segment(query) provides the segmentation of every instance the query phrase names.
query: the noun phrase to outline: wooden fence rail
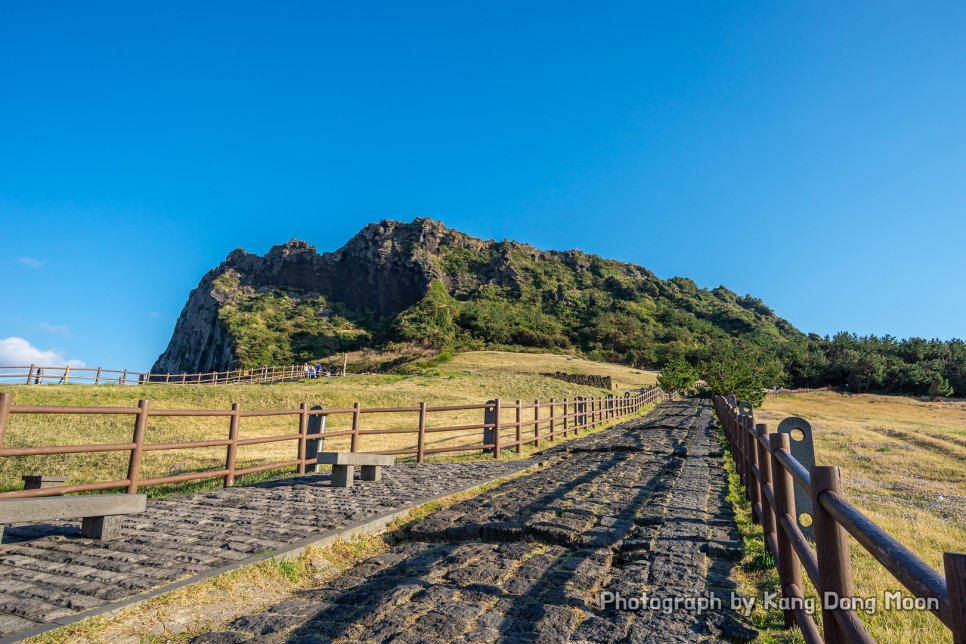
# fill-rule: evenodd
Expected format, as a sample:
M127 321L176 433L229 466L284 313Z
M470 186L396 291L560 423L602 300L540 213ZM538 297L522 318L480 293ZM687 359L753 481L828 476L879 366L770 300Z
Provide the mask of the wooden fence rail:
M322 439L349 437L351 452L359 452L359 436L387 434L414 434L416 439L414 448L377 451L371 453L414 456L420 464L429 455L453 452L476 452L483 450L500 459L503 450L514 449L518 454L526 444L549 441L635 414L648 405L666 399L666 395L657 387L622 397L605 397L507 403L498 399L482 404L446 406L430 406L424 403L412 407L390 408L363 408L358 402L351 408L310 408L305 402L295 409L243 411L237 403L229 410L186 410L152 409L149 400L140 400L137 407L87 407L14 405L12 393L0 393L0 467L7 467L6 458L27 456L45 456L102 452L129 452L127 478L29 490L0 493L0 498L45 496L123 488L132 495L140 488L222 477L224 487L231 487L239 475L293 467L301 475L317 463L309 444ZM32 447L3 447L10 417L21 414L74 415L127 415L135 418L130 442ZM225 447L225 468L150 478L140 476L144 453L203 447ZM226 437L222 439L168 443L150 443L149 419L155 417L211 417L227 419ZM295 443L292 459L242 468L236 467L237 447L285 441ZM294 423L290 434L239 439L239 431L245 417L292 416ZM363 429L363 417L369 414L396 414L418 414L417 427ZM427 422L428 415L477 409L482 418L480 423L432 427ZM428 447L426 436L435 432L479 432L480 439L468 444ZM342 415L350 417L350 429L310 433L309 419L320 416L329 418ZM531 426L534 435L523 437L523 429ZM488 429L493 440L485 440ZM514 437L507 441L509 431Z
M46 366L33 364L25 366L0 366L0 382L8 384L92 384L96 385L195 384L207 385L230 384L266 384L295 381L307 377L304 365L267 366L247 369L201 373L158 374L124 370L63 366Z
M766 546L776 562L783 597L791 608L785 612L785 627L799 626L806 642L835 644L873 641L855 611L834 605L833 598L854 598L848 539L850 535L950 629L955 644L966 644L966 554L944 553L945 576L936 571L848 502L843 493L841 472L839 467L818 466L807 469L792 456L788 434L772 432L767 424L755 424L752 405L737 402L731 397L715 396L715 409L732 452L740 481L752 506L752 519L762 526ZM810 494L815 533L815 550L798 526L794 489L796 485ZM803 569L818 591L822 609L823 639L812 616L805 609L802 578Z

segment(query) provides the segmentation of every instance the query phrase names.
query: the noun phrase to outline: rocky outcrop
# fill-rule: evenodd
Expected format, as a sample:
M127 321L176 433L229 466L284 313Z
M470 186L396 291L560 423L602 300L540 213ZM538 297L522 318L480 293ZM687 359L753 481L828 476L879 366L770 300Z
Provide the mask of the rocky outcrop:
M405 223L385 220L365 227L337 251L320 253L309 242L292 240L260 256L237 249L203 278L189 297L168 346L151 369L153 373L197 373L309 360L395 341L437 347L446 341L461 346L520 347L595 352L608 360L654 365L685 336L697 345L730 336L774 341L775 336L801 339L805 337L753 298L742 298L722 287L709 292L684 277L664 281L643 267L575 251L543 251L524 243L476 239L427 218ZM429 294L434 281L443 284L449 297ZM608 388L612 385L602 380L579 383Z
M547 372L540 375L553 378L574 384L587 386L611 390L613 389L613 384L612 377L589 374L574 374L562 372Z
M487 243L457 233L432 220L418 218L411 223L388 221L368 225L339 250L319 255L314 246L297 239L274 247L263 257L238 249L229 254L225 261L204 276L196 289L192 291L180 316L169 344L152 368L152 373L189 373L227 370L235 368L232 338L218 318L219 304L231 295L217 279L228 274L239 290L273 288L324 295L330 302L342 304L350 309L370 311L379 316L393 315L413 305L425 295L428 285L435 279L442 279L441 272L430 256L442 246L473 248Z

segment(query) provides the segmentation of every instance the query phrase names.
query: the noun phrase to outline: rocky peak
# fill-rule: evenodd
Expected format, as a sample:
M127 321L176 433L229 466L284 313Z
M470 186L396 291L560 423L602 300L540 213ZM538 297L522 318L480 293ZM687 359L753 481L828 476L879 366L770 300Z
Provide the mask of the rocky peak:
M465 244L483 246L485 242L473 239L447 228L440 222L421 217L410 223L387 220L368 225L337 251L321 254L308 242L294 239L271 248L264 257L238 249L231 252L223 263L208 273L191 294L179 318L169 346L151 369L155 372L189 372L233 369L231 340L218 318L219 305L229 296L226 284L240 292L261 292L276 289L299 293L319 293L331 302L342 304L350 309L370 311L379 316L393 315L415 304L426 294L429 284L442 276L433 258L442 245ZM233 280L214 282L229 271Z

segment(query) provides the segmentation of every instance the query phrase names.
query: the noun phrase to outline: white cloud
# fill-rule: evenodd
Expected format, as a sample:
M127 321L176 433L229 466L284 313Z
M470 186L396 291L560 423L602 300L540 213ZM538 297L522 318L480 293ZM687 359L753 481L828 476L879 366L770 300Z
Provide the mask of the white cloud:
M34 258L26 256L22 256L17 259L17 262L25 266L32 268L40 268L44 265L44 261Z
M68 327L61 325L55 325L44 321L37 325L36 328L47 333L49 333L66 337L70 337L72 334Z
M23 366L34 364L45 366L61 366L68 365L72 367L83 367L87 365L81 360L68 360L62 352L51 350L42 350L32 345L25 339L18 337L9 337L0 340L0 365L15 366Z

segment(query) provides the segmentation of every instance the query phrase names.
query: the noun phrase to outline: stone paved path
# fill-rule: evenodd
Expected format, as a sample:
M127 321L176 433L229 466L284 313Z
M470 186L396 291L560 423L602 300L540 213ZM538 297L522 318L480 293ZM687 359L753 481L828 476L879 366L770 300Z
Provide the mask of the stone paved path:
M519 471L532 464L526 461L504 462L495 461L417 465L403 464L384 468L381 482L358 482L351 488L331 488L329 474L312 475L253 485L159 499L149 499L146 513L126 518L123 538L111 541L90 540L79 537L79 521L46 525L7 526L0 549L0 638L126 598L174 581L240 562L260 553L279 549L334 529Z
M721 467L721 453L707 402L664 403L647 417L627 422L616 428L547 450L550 466L434 514L410 526L410 541L354 567L323 587L304 592L263 612L234 619L225 629L193 638L198 643L259 641L307 644L319 642L688 642L751 638L756 632L742 627L728 611L715 611L699 616L692 611L620 611L600 605L602 590L638 599L643 591L654 597L691 598L709 593L724 597L734 585L728 579L734 560L740 557L733 516L725 499L727 482Z

